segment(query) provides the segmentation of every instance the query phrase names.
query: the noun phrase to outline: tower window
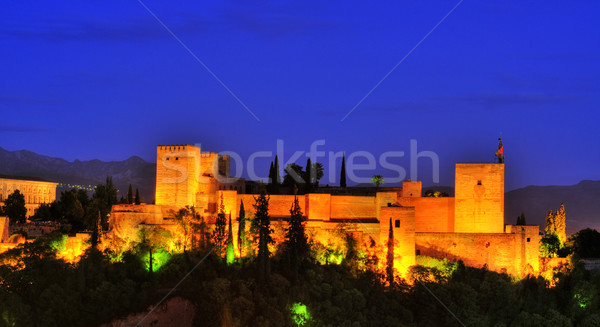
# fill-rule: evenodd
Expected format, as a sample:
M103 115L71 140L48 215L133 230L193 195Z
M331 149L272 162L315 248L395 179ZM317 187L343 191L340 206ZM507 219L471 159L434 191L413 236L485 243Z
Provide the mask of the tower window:
M400 220L396 219L395 222L395 228L399 228L400 226Z
M168 157L166 159L168 162L170 158Z
M420 255L420 249L417 249L416 251L416 255Z
M478 184L479 186L482 185L482 181L480 180L478 180L477 182L477 186Z
M527 242L530 242L530 238L527 238Z
M175 160L178 160L180 158L176 157L175 156Z

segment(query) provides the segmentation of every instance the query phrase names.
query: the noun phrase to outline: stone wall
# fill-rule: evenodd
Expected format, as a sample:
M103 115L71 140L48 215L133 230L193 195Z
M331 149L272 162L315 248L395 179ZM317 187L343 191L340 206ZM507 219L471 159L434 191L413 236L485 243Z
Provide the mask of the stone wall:
M270 195L269 206L269 213L271 217L290 217L290 209L294 201L294 195ZM253 216L255 211L253 206L255 203L255 197L259 196L255 194L237 194L237 206L238 210L243 199L246 216L247 217ZM298 196L301 211L306 215L305 204L306 200L304 195Z
M409 197L407 198L398 198L399 205L413 207L415 208L415 228L416 232L454 232L454 206L455 202L453 197Z
M376 197L370 196L340 196L331 196L331 218L374 218L377 216Z
M526 228L522 231L514 231L510 233L416 233L415 237L417 254L429 256L442 259L446 258L453 261L462 260L467 266L482 267L485 263L490 270L518 275L539 272L539 259L537 254L539 242L539 233L535 233L536 226L517 226Z

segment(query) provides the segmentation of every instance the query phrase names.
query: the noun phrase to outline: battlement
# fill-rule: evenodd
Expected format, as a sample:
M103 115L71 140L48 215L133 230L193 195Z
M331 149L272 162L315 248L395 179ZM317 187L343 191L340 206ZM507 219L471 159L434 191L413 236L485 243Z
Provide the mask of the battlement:
M193 145L185 144L183 145L158 145L157 147L157 151L183 151L188 150L191 148L196 148L200 149L201 148Z

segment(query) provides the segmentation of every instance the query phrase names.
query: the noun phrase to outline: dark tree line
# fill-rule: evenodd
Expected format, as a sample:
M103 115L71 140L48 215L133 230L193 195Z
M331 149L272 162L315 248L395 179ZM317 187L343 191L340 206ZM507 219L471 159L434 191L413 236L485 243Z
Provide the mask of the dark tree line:
M111 177L107 177L105 183L97 185L91 199L88 195L86 191L73 189L68 191L62 191L57 200L49 204L41 204L32 217L33 220L52 221L71 225L71 231L93 230L99 226L105 231L108 227L108 216L113 205L118 203L117 198L117 190L114 185Z

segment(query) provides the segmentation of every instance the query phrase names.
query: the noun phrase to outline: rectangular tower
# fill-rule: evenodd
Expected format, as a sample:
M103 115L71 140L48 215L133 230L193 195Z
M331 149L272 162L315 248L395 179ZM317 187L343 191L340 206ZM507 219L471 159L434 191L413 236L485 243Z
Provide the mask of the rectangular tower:
M198 180L200 172L200 148L192 145L158 145L157 150L156 187L156 204L175 206L181 208L187 205L196 205L196 194L198 191Z
M456 163L455 188L455 232L460 233L504 233L504 163Z

